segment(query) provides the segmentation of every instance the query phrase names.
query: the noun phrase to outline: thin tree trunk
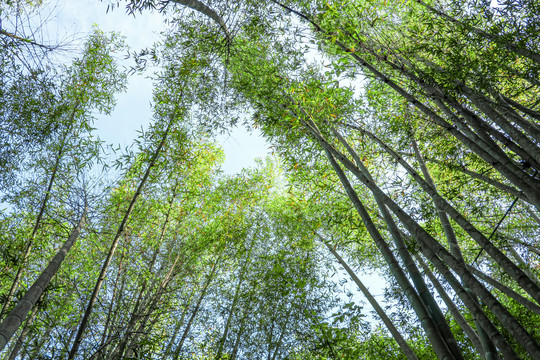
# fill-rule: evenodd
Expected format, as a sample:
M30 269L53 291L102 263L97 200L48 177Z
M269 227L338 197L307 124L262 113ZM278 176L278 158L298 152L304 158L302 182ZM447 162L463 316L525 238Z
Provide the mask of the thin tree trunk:
M101 339L99 347L95 354L97 357L101 351L104 347L107 341L109 331L110 331L109 327L112 319L112 312L114 304L118 291L118 285L123 268L124 252L122 255L119 264L117 276L114 284L113 293L111 298L111 302L107 314L106 320ZM123 288L123 281L122 286Z
M540 249L538 247L528 244L524 243L514 239L514 241L516 241L520 244L524 246L530 251L540 256Z
M176 266L181 254L179 252L169 271L159 286L148 307L149 309L143 317L143 320L136 330L135 333L128 346L128 338L130 335L136 322L142 316L137 315L131 319L130 324L126 332L126 336L120 345L118 356L122 358L127 345L128 348L126 357L130 358L131 356L133 344L137 342L140 335L154 309L157 302L171 279L171 274ZM155 264L159 250L168 226L173 204L178 194L177 190L179 182L179 178L177 178L173 186L173 190L171 198L168 204L168 209L159 235L155 252L148 268L151 273ZM142 287L146 288L147 282L146 278Z
M515 147L511 149L519 155L525 160L529 161L536 169L540 169L540 152L537 145L499 113L491 107L487 100L480 95L475 93L463 84L461 88L464 94L470 99L472 103L498 125L508 136L512 138L515 143L523 149L522 153L516 151Z
M435 85L429 84L426 81L404 67L403 64L407 64L410 68L414 68L414 64L407 60L397 56L401 64L397 64L389 60L387 56L383 56L372 49L367 48L366 50L380 61L389 65L395 70L402 74L413 81L425 90L426 94L435 98L435 103L458 125L465 134L469 133L469 136L475 136L460 118L450 113L442 101L446 102L466 119L469 124L477 131L478 136L493 150L494 154L499 154L501 160L509 160L507 156L492 139L490 135L494 137L525 160L531 163L535 168L540 169L540 153L537 145L526 136L509 121L500 114L497 110L493 108L491 100L480 93L470 89L463 83L459 84L460 89L478 109L488 116L497 125L506 133L501 132L482 119L473 112L465 107L440 86L436 85L436 81L432 80ZM445 70L434 64L430 63L429 66L443 72ZM420 59L420 61L429 62L428 60ZM524 175L518 171L518 174Z
M267 360L271 360L272 350L272 341L275 324L275 318L272 317L272 321L271 325L270 332L268 339L267 359Z
M60 355L59 359L64 359L67 355L69 351L69 345L71 344L72 340L76 333L77 329L77 327L75 326L70 328L69 329L69 334L65 342L64 340L62 345L63 345Z
M502 284L488 275L475 268L471 266L467 266L468 270L476 276L487 283L500 291L507 296L513 299L520 304L536 314L540 315L540 306L523 297L519 294L508 287Z
M124 335L114 351L111 357L113 359L121 359L127 345L129 339L133 332L133 329L140 316L141 309L140 309L143 297L145 294L147 283L146 278L142 285L138 295L131 315L128 323L125 330ZM157 253L157 249L154 253L154 258Z
M151 299L146 307L148 309L143 317L143 319L135 331L135 335L133 337L131 341L128 345L125 357L132 358L133 354L133 350L134 346L138 343L140 337L143 332L146 325L149 321L151 316L158 307L157 304L165 292L168 285L173 278L174 277L173 272L176 266L181 255L181 253L179 252L169 271L159 286L154 295ZM123 357L123 352L121 352L121 353Z
M215 360L221 359L222 354L225 343L227 339L228 334L230 325L231 324L235 309L239 298L241 286L243 282L243 277L244 273L242 272L238 282L235 290L235 294L229 312L223 333L219 341L219 345L218 349L216 353Z
M124 291L126 284L126 268L123 268L123 274L117 274L117 278L122 275L121 280L120 286L117 292L116 308L114 308L114 303L110 303L110 309L115 309L112 313L110 318L109 325L104 330L107 334L105 341L92 356L101 356L101 358L106 358L109 356L104 354L106 354L108 345L119 339L120 325L116 323L119 316L120 311L121 303L125 303L126 294ZM125 255L126 250L124 246L124 252L123 250L120 262L122 265ZM126 243L128 241L128 237L124 234ZM112 330L113 326L117 330ZM129 299L126 301L130 301Z
M142 287L137 300L134 308L133 315L130 319L124 336L118 347L118 351L115 357L122 358L123 355L134 327L135 327L136 323L142 316L138 315L141 310L139 308L141 304L143 296L147 286L148 280L146 277L143 282ZM178 178L173 188L173 193L168 205L169 205L166 216L163 223L159 236L157 243L157 246L154 252L149 266L147 267L151 273L157 259L157 255L159 254L159 248L163 239L169 220L171 211L172 209L172 205L177 195L176 190L178 183ZM176 260L178 261L179 254ZM176 265L176 261L175 261L174 265Z
M364 285L354 272L330 244L327 243L317 232L316 235L323 243L347 272L351 278L362 292L383 322L405 355L410 360L418 360L417 356L407 343L405 339L403 338L386 313L369 291Z
M244 309L243 315L241 321L240 327L236 338L231 356L231 360L235 360L237 356L239 348L245 325L247 315L247 311Z
M540 120L540 113L537 112L509 98L504 96L504 95L499 96L501 97L502 101L522 112L530 116L539 120ZM534 124L533 124L537 130L538 132L538 125Z
M164 145L174 120L175 116L171 116L170 120L159 144L153 155L142 179L139 184L137 189L126 211L123 219L114 238L105 261L102 267L98 278L82 319L76 336L68 357L68 360L72 360L75 356L81 343L83 334L88 324L94 305L97 300L98 294L105 279L107 271L118 245L120 237L123 232L129 218L136 202L144 187L150 174L151 170L155 164L159 156Z
M424 157L425 161L443 166L451 170L455 170L465 174L477 180L481 181L501 190L515 197L517 197L526 202L530 202L529 200L523 192L515 188L502 183L491 178L485 175L472 171L468 169L463 165L451 164L434 158L428 157ZM403 156L414 157L414 154L403 152L395 152ZM357 126L346 124L346 126L357 130L359 129Z
M103 354L106 347L112 343L115 339L114 337L110 336L104 343L100 344L100 345L96 351L88 358L88 360L101 359L107 359L111 358Z
M398 71L410 79L415 82L425 90L427 94L434 97L435 102L456 125L458 125L463 132L472 138L478 135L501 161L510 160L507 156L491 137L493 137L499 141L512 151L531 163L535 168L539 168L538 157L538 148L517 128L502 116L498 111L493 108L494 103L482 94L472 90L462 83L460 85L461 90L478 109L488 116L490 120L494 121L505 133L503 133L487 122L483 120L472 111L465 107L440 86L429 84L410 71L406 71L404 67L389 61L387 57L382 57L378 54L370 51L377 59L390 65L394 70ZM477 135L469 129L461 119L453 114L446 106L444 102L448 103L450 107L454 108L476 131ZM429 62L429 66L439 71L446 71L425 59L420 59L420 61ZM415 67L409 61L398 56L398 60L406 64L411 68ZM514 168L508 167L519 174L524 175L514 165ZM437 83L433 79L432 83Z
M219 360L222 355L224 345L227 339L228 334L236 306L240 296L240 290L243 283L244 278L245 274L251 255L254 243L252 240L249 252L244 262L235 291L235 294L229 312L224 330L222 335L219 341L219 345L217 353L216 352L215 360Z
M540 138L540 128L537 124L526 119L519 114L513 106L509 104L509 103L503 95L495 91L496 90L488 89L494 98L500 100L497 102L490 100L490 102L496 107L497 111L501 112L503 116L510 119L518 125L523 131L527 133L531 138L536 139ZM530 112L535 113L532 109ZM521 107L526 109L526 107L522 106ZM540 86L540 83L536 84Z
M444 259L445 263L452 267L464 281L469 281L472 291L484 301L512 335L519 342L532 354L540 353L540 349L535 341L509 312L495 299L491 293L474 278L466 268L464 264L456 259L392 200L379 188L372 182L367 181L352 163L340 153L325 142L324 147L334 152L347 168L358 175L358 179L362 181L375 195L380 197L385 201L387 205L407 228L414 238L418 240L423 250L429 252L428 258L432 261L432 258L438 254ZM500 346L506 346L501 339ZM449 272L445 272L449 276L454 276ZM492 324L488 321L485 325Z
M494 136L512 150L538 167L538 163L534 158L530 158L529 154L522 149L497 130L492 127L467 108L462 105L440 87L434 86L429 84L403 67L388 60L388 58L382 56L371 50L367 50L379 60L389 65L395 70L399 72L413 81L426 91L426 94L434 98L434 101L439 107L454 123L463 133L476 141L473 146L479 145L485 149L488 156L485 160L492 156L499 161L506 169L510 180L517 181L523 191L529 194L529 197L537 198L540 194L531 183L536 181L523 171L519 167L493 140L490 135ZM455 115L443 102L447 103L452 107L478 132L474 133L461 118ZM516 141L521 141L523 138L518 131L512 133L517 137ZM534 144L530 144L533 157L537 149ZM487 111L489 107L482 107ZM355 57L359 57L355 54L351 54ZM483 154L476 152L481 156ZM498 114L491 114L494 116Z
M56 274L69 251L76 241L84 224L87 210L86 204L85 208L77 226L75 226L68 238L62 247L50 262L46 269L42 273L11 312L0 325L0 350L2 350L20 326L28 314L35 305L52 278Z
M483 129L481 124L477 124L477 129L480 135L470 131L468 135L473 141L468 144L470 149L481 157L486 163L491 165L495 169L503 176L524 193L530 203L540 208L538 191L529 183L531 179L529 175L524 173L517 164L504 153ZM439 99L434 99L435 102L448 118L452 119L460 128L466 130L466 125L462 123L459 117L452 113L450 109ZM464 110L465 114L469 113Z
M536 223L540 225L540 219L537 214L535 214L534 210L530 208L527 204L523 204L526 209L527 213L534 219Z
M294 305L294 301L292 301L286 315L286 321L281 330L280 335L277 342L275 346L275 349L271 358L271 360L275 360L279 351L280 348L283 341L284 336L286 332L286 329L290 321L290 315L292 311Z
M170 340L167 345L163 353L165 358L169 357L168 356L168 355L172 355L172 347L181 327L182 327L185 317L189 309L189 300L191 299L191 295L193 295L195 288L196 287L194 287L186 305L186 307L182 313L181 317L179 321L178 320Z
M23 258L21 263L18 269L9 291L6 299L0 312L0 319L2 319L5 312L13 295L16 291L18 287L20 279L22 275L24 267L30 255L33 245L35 237L41 223L42 218L56 177L61 157L61 152L60 150L56 159L48 186L37 217L31 234L27 244Z
M177 323L177 325L173 334L164 352L165 357L169 356L167 355L172 355L172 347L179 331L181 327L182 326L186 315L187 315L192 298L195 293L196 288L194 285L187 299L184 311L183 311L180 319Z
M210 273L203 289L201 293L191 316L188 322L181 338L179 344L176 349L173 357L175 360L179 358L183 345L189 333L192 324L197 315L208 288L214 277L219 262L221 258L221 255L215 262L212 266L212 269Z
M415 254L415 257L420 264L424 271L424 272L428 277L437 290L443 301L460 327L465 333L472 343L474 347L483 357L485 356L484 351L483 345L474 329L470 325L460 312L456 305L448 295L445 290L441 284L427 265L420 256L419 254Z
M53 50L58 47L57 45L53 45L53 46L38 43L31 39L22 37L2 29L0 29L0 34L2 35L21 42L24 44L30 44L34 46L37 46L49 51Z
M488 133L494 137L525 160L531 163L535 168L540 169L540 152L537 145L526 136L517 128L492 107L493 102L480 93L473 91L464 84L460 84L460 89L479 110L483 112L503 130L505 134L496 129L468 109L467 109L440 86L428 84L428 83L411 72L406 70L404 66L389 61L387 56L382 56L371 49L366 49L380 61L388 64L395 70L406 76L424 89L428 95L435 97L435 101L441 109L447 112L447 110L441 100L443 100L461 114L477 132L487 145L491 147L494 152L499 154L501 159L509 159L506 155L493 141ZM461 124L464 131L467 128L461 120L461 119L449 113L448 116L453 119L454 123ZM399 60L411 67L415 67L408 60L398 57ZM444 71L435 65L429 64L440 70ZM517 173L523 175L519 170Z
M450 252L457 259L464 262L463 256L453 229L447 216L445 211L440 207L438 203L434 202L437 212L439 220L443 228L444 233L447 240ZM417 160L426 182L429 185L436 190L435 184L427 168L423 158L418 148L417 142L411 134L411 140L416 157Z
M510 246L506 248L512 256L519 264L527 274L530 278L538 284L540 284L539 280L536 276L531 269L530 265L526 263L519 253L515 250L513 246Z
M460 104L456 99L450 98L444 93L434 98L435 103L444 113L465 135L474 140L477 145L490 155L482 158L503 174L518 187L528 195L533 197L538 195L537 191L530 183L530 179L529 175L523 172L520 165L516 161L509 157L505 151L501 148L493 138L499 141L508 148L523 156L527 157L524 151L516 144L502 133L495 129L480 118L474 113ZM489 156L492 157L495 163L489 162ZM456 115L451 108L458 112ZM498 162L501 166L496 166ZM424 85L429 89L430 86Z
M473 316L474 320L479 322L482 327L487 333L497 347L501 352L505 360L510 359L519 359L519 357L482 310L477 301L471 297L467 291L463 288L459 282L446 266L429 247L422 247L424 254L451 286ZM535 343L531 345L527 343L528 339L521 341L524 339L515 339L532 354L539 352L534 349ZM481 284L468 280L471 284L471 292L476 293L485 290ZM508 315L495 314L500 319L505 316L512 316L503 308L502 312ZM523 332L525 330L521 328Z

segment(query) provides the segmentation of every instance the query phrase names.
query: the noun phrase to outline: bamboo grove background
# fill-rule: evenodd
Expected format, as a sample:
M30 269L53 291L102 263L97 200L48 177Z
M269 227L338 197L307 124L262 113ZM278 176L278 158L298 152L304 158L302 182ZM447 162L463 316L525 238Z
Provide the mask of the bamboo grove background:
M540 359L540 249L538 242L540 215L539 5L537 1L352 1L130 1L105 4L140 16L157 11L165 19L160 41L150 48L131 53L132 65L127 71L117 64L117 54L126 52L121 36L95 29L70 65L54 60L61 46L42 42L25 17L41 10L41 1L8 1L0 6L0 194L3 202L0 217L0 356L10 359ZM139 71L153 77L153 117L128 150L111 153L92 129L96 112L110 114L129 77ZM238 125L259 130L274 154L233 176L220 171L224 155L214 138ZM359 278L373 273L386 282L384 298L374 296ZM353 295L347 282L363 296Z

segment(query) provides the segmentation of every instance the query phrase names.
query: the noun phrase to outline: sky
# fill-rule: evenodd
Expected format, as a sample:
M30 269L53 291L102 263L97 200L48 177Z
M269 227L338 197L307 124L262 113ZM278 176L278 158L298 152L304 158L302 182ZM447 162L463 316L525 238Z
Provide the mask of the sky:
M108 1L91 0L79 1L60 1L52 3L57 4L51 12L55 18L48 30L60 38L65 34L81 34L76 37L81 37L90 32L94 24L104 31L115 31L126 37L126 42L132 52L148 47L160 39L159 32L164 29L163 16L157 13L144 12L135 16L127 14L122 4L118 7L107 13L107 7ZM117 145L123 148L132 144L137 135L137 130L146 129L152 117L150 104L152 99L152 83L148 74L142 75L135 75L130 77L127 92L117 95L117 107L110 116L98 115L97 120L94 125L97 129L96 134L106 143ZM243 168L253 166L256 158L264 158L269 152L269 146L257 131L251 133L242 128L235 128L229 134L220 136L216 140L223 148L225 155L225 162L222 169L226 174L233 174L238 172ZM119 60L125 64L127 63L120 55Z

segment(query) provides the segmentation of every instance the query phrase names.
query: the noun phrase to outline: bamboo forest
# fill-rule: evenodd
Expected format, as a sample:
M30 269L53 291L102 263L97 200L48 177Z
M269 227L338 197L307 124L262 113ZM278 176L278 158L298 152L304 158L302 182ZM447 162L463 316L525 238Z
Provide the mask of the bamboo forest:
M72 46L42 32L44 23L55 19L44 11L54 0L2 0L0 12L0 359L28 359L224 359L311 360L336 359L397 360L540 359L540 1L534 0L92 0L69 2L73 8L92 1L101 10L90 32L72 35ZM98 135L96 118L116 123L115 105L137 75L149 80L149 116L122 120L144 124L124 148L115 146ZM217 138L240 128L267 145L269 154L230 173L223 170L226 154ZM132 19L159 18L156 40L142 48L127 47L120 26L112 32L99 27L114 12ZM139 25L140 36L152 31Z

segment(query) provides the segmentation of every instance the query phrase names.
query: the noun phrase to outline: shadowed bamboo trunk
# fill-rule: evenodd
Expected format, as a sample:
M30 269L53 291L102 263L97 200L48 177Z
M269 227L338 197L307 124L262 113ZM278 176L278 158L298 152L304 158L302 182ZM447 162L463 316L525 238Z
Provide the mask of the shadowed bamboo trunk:
M540 284L540 280L538 278L534 273L531 268L531 265L526 262L525 261L521 256L514 248L513 246L510 246L506 248L508 251L517 262L523 269L532 280L538 284Z
M387 59L374 52L369 53L380 61L384 61L396 70L414 81L432 97L434 101L448 118L454 122L453 126L433 110L391 78L380 71L372 64L342 42L336 39L334 34L323 28L308 16L285 5L275 0L270 0L275 4L295 14L312 25L319 34L333 43L344 53L351 57L373 75L396 92L423 113L429 117L432 121L458 140L492 166L517 187L522 190L536 207L540 210L540 191L533 183L539 183L520 168L518 164L507 156L497 144L484 131L480 119L470 111L464 108L456 101L448 98L447 94L440 94L439 89L431 86L406 70L403 66L398 66ZM460 109L460 115L476 122L475 125L480 133L476 134L465 123L442 102L441 97L448 101L453 100L452 105Z
M490 40L499 45L505 47L509 50L515 53L528 58L537 63L540 64L540 54L534 52L524 48L518 46L502 36L498 34L489 33L481 29L475 27L469 24L464 23L437 9L429 5L421 0L414 0L421 5L438 16L454 24L461 26L466 29L477 35Z
M217 360L221 359L225 343L226 342L230 327L237 303L239 299L240 292L243 281L244 272L242 272L238 282L235 290L235 294L229 312L223 333L219 341L219 346L214 359Z
M500 351L504 359L519 359L519 357L484 312L474 297L471 296L470 293L477 295L481 294L485 289L481 284L472 279L468 279L470 286L470 292L467 291L463 288L458 280L435 253L428 247L422 247L422 252L453 289L472 315L474 319L481 325L495 345ZM528 344L527 334L523 339L517 339L529 352L534 354L534 344ZM504 308L505 315L497 314L497 317L504 319L504 316L510 316ZM488 298L482 296L483 300Z
M277 342L275 346L275 349L271 358L271 360L275 360L278 354L282 344L287 328L288 325L290 321L290 315L292 312L294 304L294 298L290 305L290 307L285 316L286 320L285 324L281 327L281 330L280 335Z
M141 305L148 284L148 280L146 277L144 280L131 317L125 332L125 334L113 355L113 358L122 358L128 344L134 328L137 322L142 316L138 314L142 312ZM156 249L155 248L154 252L148 268L151 273L157 259L159 252L159 248L163 239L169 220L173 202L174 202L176 195L176 188L178 184L178 179L175 184L172 197L168 204L169 206L167 213L158 238ZM135 334L131 342L135 341L136 336ZM134 332L138 335L139 330Z
M535 313L540 315L540 306L522 296L508 287L486 274L475 268L471 266L467 266L468 270L480 279L484 281L500 291L507 296L513 299L520 304L529 310Z
M243 334L245 326L247 314L248 312L244 310L239 330L236 338L231 356L231 360L235 360L237 356L238 351Z
M323 243L347 272L362 292L383 322L405 355L410 360L418 360L417 356L407 343L405 339L403 338L386 313L369 291L364 285L354 272L330 244L328 244L319 234L315 234Z
M223 333L219 341L219 346L214 360L218 360L221 358L224 346L227 339L228 334L231 322L238 302L240 297L240 292L244 279L245 274L247 270L251 256L254 244L252 240L249 251L243 265L237 285L235 290L235 294L229 312Z
M388 154L395 158L416 181L422 188L432 199L438 209L449 215L462 229L466 231L473 240L480 246L526 291L537 301L540 302L540 286L528 277L526 273L515 264L483 234L475 227L450 204L411 167L406 161L375 135L364 129L358 128L364 134L371 138L386 150ZM358 173L358 170L350 160L343 158L345 166L354 173Z
M131 358L134 356L134 349L138 342L140 337L150 320L151 315L153 314L158 307L158 303L164 295L169 284L176 274L173 273L177 266L179 260L182 254L179 252L164 279L162 280L153 296L150 299L145 306L147 309L138 326L134 333L135 334L129 343L126 344L127 346L125 353L121 352L122 357Z
M2 350L17 330L43 293L43 292L59 269L66 256L76 241L84 224L87 210L86 204L85 208L77 226L75 226L68 238L62 247L50 262L46 269L42 273L15 307L0 325L0 350Z
M31 327L35 319L38 309L38 303L42 300L38 300L31 313L25 325L14 346L6 360L15 360L20 350L22 349L24 342L30 331L30 327Z
M383 214L405 263L418 289L412 287L389 247L376 228L369 214L362 204L355 191L350 184L345 174L334 158L334 152L344 156L327 143L317 126L310 118L302 107L298 105L302 117L306 118L300 121L322 146L332 167L338 176L349 198L352 202L371 236L384 257L392 273L404 291L420 321L436 352L441 359L462 359L461 351L447 323L422 278L403 241L395 224L386 207L385 200L374 193L375 198ZM355 170L359 171L367 183L374 184L369 173L353 150L335 130L333 132L353 155L360 167L354 166ZM296 105L293 99L289 99ZM420 291L420 296L416 291Z
M121 359L122 357L128 342L132 334L136 323L140 317L139 313L141 312L141 304L143 301L143 296L147 293L145 292L147 284L146 278L142 285L138 295L131 315L125 330L124 335L117 346L113 351L111 357L113 359ZM154 253L154 259L157 252L157 249Z
M524 203L529 201L523 192L515 188L502 183L491 178L483 174L472 171L462 164L454 164L431 157L423 156L424 161L425 161L443 166L448 169L458 171L484 183L488 184L509 194L522 200L524 205L524 206L528 206ZM415 158L415 154L410 153L401 151L396 151L399 155ZM346 124L346 126L354 129L358 129L358 127L350 124ZM538 221L540 224L540 219Z
M101 338L98 349L90 358L90 360L96 357L101 355L101 353L105 347L110 341L108 338L110 334L110 326L111 322L114 323L113 310L114 304L117 299L118 294L123 295L123 286L125 282L123 279L120 285L120 292L118 284L119 286L120 279L124 269L123 265L124 261L124 251L122 253L119 263L117 275L114 284L113 292L111 298L110 304L107 313L105 324Z
M441 284L427 265L419 255L415 253L415 257L434 286L445 304L460 327L465 333L470 340L477 351L484 356L484 350L481 342L477 334L460 312L457 307Z

